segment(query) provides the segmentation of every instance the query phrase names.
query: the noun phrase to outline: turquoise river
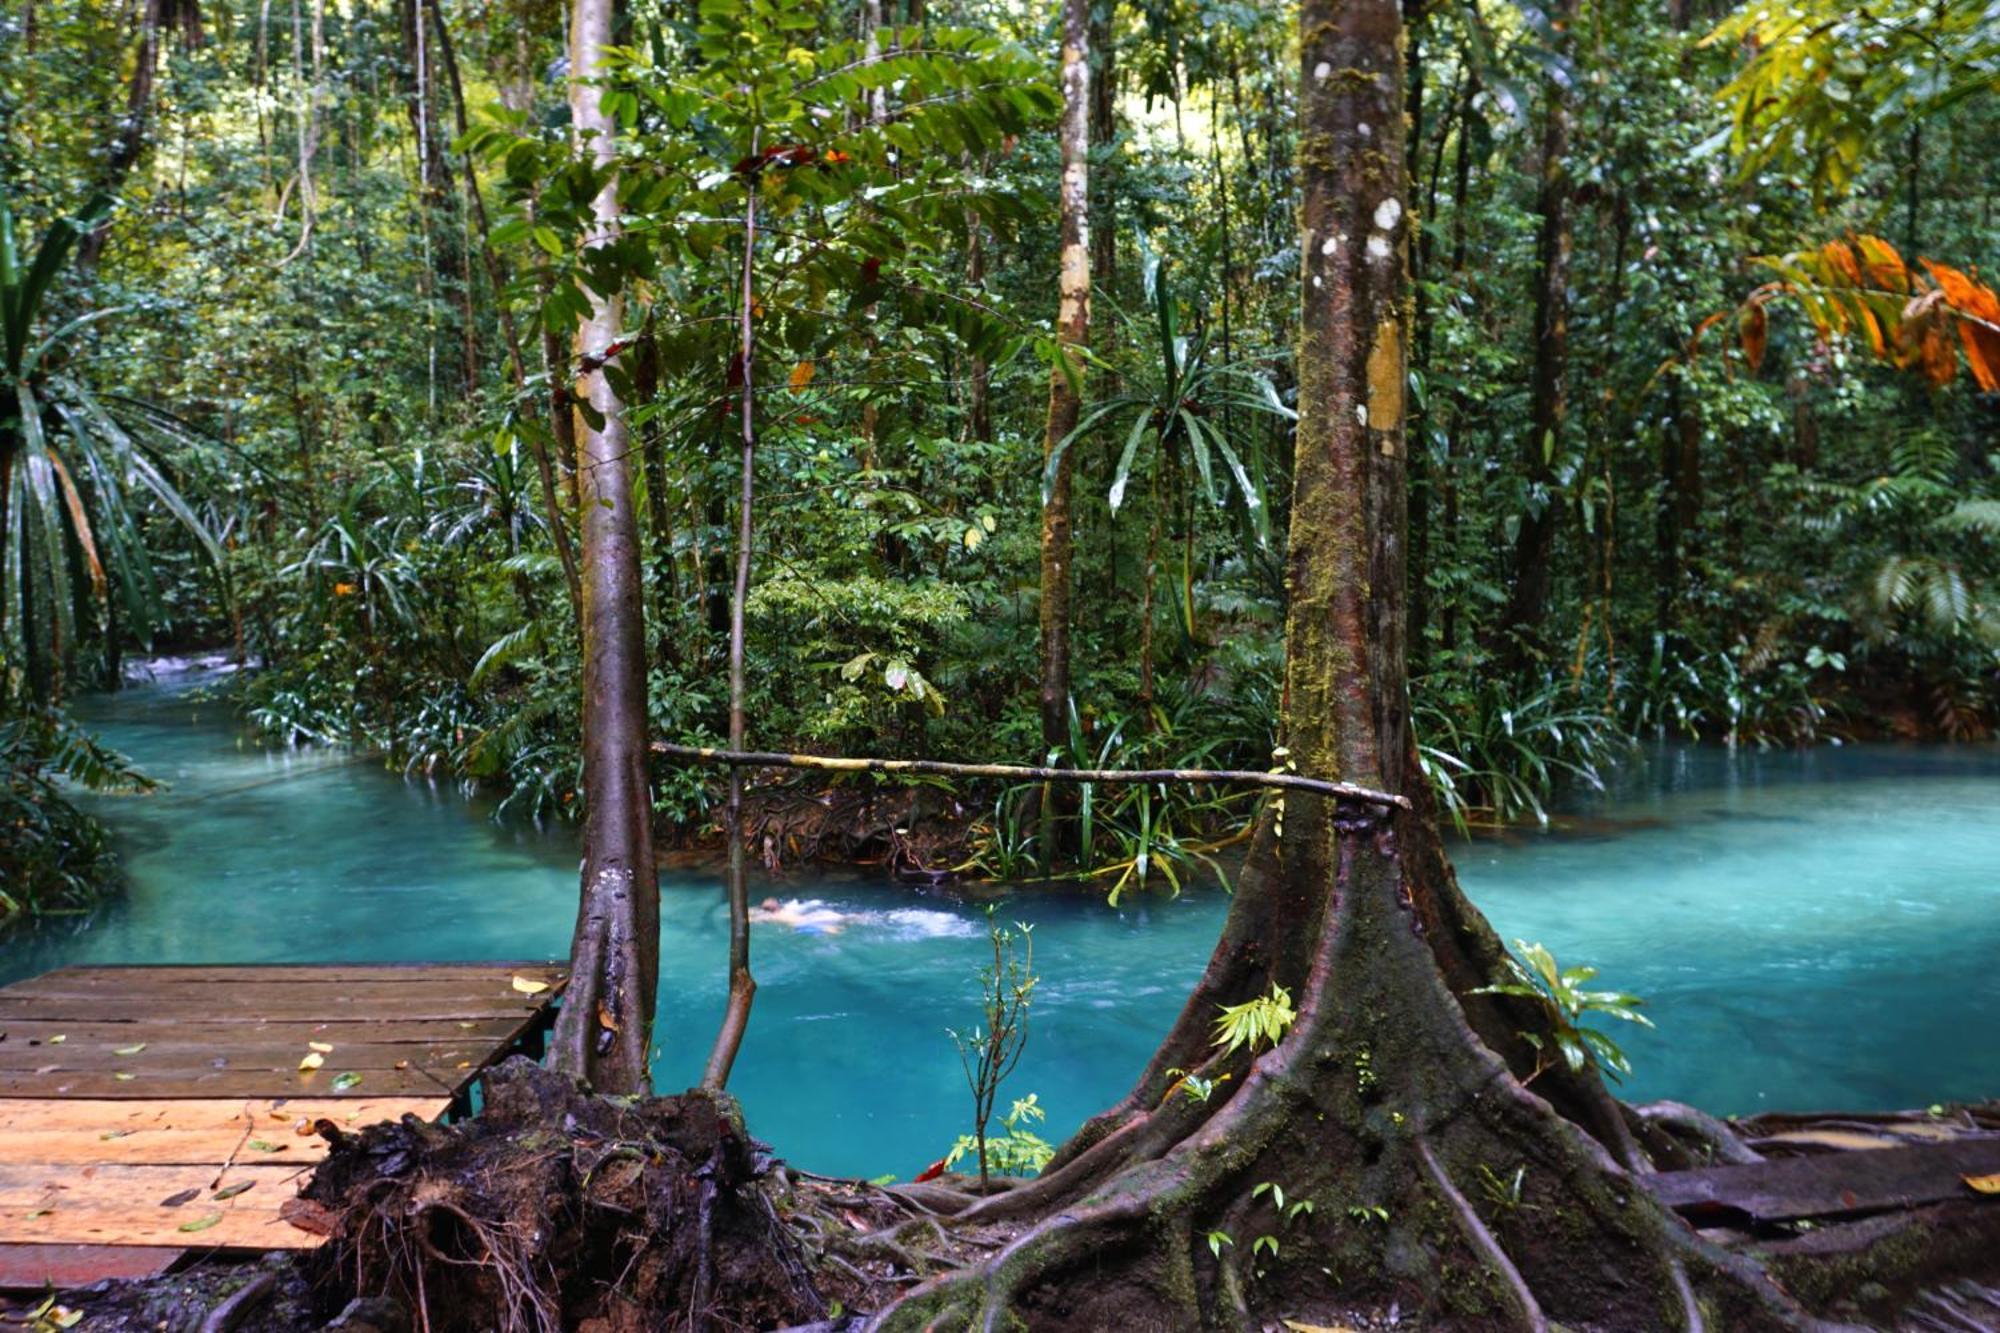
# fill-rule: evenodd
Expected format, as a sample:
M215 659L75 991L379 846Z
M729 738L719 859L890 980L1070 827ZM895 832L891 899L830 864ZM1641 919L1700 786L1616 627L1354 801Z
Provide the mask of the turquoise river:
M1779 754L1665 747L1636 763L1566 831L1457 845L1462 883L1504 936L1545 942L1563 962L1596 964L1603 984L1645 995L1657 1032L1619 1028L1635 1067L1626 1096L1683 1098L1714 1110L1893 1108L2000 1092L2000 746L1845 746ZM82 705L83 716L169 789L148 796L91 798L113 825L130 875L130 891L89 918L53 921L0 939L0 983L68 963L554 958L565 952L577 883L574 833L495 824L475 802L336 753L264 747L236 727L213 672L187 670ZM755 1131L794 1161L821 1172L910 1175L941 1154L963 1128L969 1101L947 1026L973 1022L982 910L949 896L853 877L817 876L755 889L822 900L854 917L840 934L807 935L760 925L753 940L760 995L735 1081ZM1040 985L1028 1052L1002 1097L1038 1093L1054 1139L1126 1089L1204 962L1226 903L1220 890L1132 897L1116 910L1094 896L1022 890L1002 902L1004 916L1034 923ZM663 877L664 950L657 1084L671 1090L693 1078L721 1007L726 921L719 883L709 874Z

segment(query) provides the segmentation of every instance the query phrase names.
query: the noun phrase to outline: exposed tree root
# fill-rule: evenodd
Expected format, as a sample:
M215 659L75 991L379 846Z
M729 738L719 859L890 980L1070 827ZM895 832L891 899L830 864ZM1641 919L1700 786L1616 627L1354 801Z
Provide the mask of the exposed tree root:
M349 1136L323 1124L333 1146L304 1195L333 1217L334 1237L318 1259L329 1287L363 1293L385 1292L416 1313L417 1327L434 1331L483 1328L553 1333L568 1330L766 1328L818 1318L826 1308L804 1250L773 1203L771 1160L745 1135L734 1101L718 1095L626 1100L592 1097L522 1059L489 1076L486 1111L463 1125L435 1128L410 1118Z

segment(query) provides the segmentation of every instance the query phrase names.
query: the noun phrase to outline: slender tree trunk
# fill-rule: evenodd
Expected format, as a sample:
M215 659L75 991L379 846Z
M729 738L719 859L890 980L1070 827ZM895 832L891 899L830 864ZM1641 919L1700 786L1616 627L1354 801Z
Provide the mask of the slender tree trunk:
M100 187L111 194L119 191L144 152L151 115L158 64L164 0L141 0L138 17L138 48L133 69L127 88L126 106L100 178ZM77 247L75 263L85 275L95 270L109 236L110 222L105 221L84 236Z
M1529 427L1522 445L1523 471L1535 494L1520 516L1506 626L1505 659L1516 672L1526 668L1545 647L1547 614L1551 595L1556 531L1561 509L1553 492L1567 407L1568 332L1572 186L1567 171L1571 116L1567 80L1552 74L1545 82L1545 114L1538 209L1540 218ZM1573 44L1569 36L1579 13L1579 0L1558 0L1554 17L1564 51Z
M603 368L621 326L621 300L591 293L591 313L578 332L579 395L603 421L600 428L579 411L576 424L582 490L583 676L583 768L587 801L580 903L570 959L572 975L551 1043L551 1064L604 1092L630 1094L650 1092L649 1053L658 976L659 902L651 834L646 691L639 544L624 407ZM574 0L571 30L571 117L579 152L591 153L601 165L615 159L615 122L603 112L595 78L612 34L614 0ZM615 178L606 182L593 204L593 247L616 241L619 214Z
M1086 347L1089 335L1091 284L1089 227L1088 132L1090 97L1089 0L1063 0L1061 73L1064 104L1060 130L1062 173L1060 192L1060 297L1056 333L1066 359L1069 349ZM1043 743L1046 752L1059 752L1066 746L1071 678L1071 622L1072 560L1071 497L1075 449L1065 450L1052 478L1042 516L1040 583L1041 675L1039 701ZM1052 371L1045 434L1046 457L1075 429L1081 412L1082 359L1070 358ZM1058 811L1054 793L1044 792L1040 812L1041 853L1046 864L1054 864L1058 853Z
M967 430L971 440L985 442L992 440L991 399L991 369L983 353L975 352L970 356L968 369ZM984 290L986 263L986 244L984 226L977 218L968 214L967 282L976 300Z
M1117 134L1116 100L1117 94L1116 39L1117 0L1097 0L1087 34L1090 71L1088 143L1093 154L1106 155ZM1108 293L1114 288L1116 261L1116 172L1102 178L1092 196L1093 213L1090 219L1091 278L1095 288Z
M468 152L463 161L467 200L477 232L517 390L526 388L527 368L518 328L504 294L505 287L499 261L491 243L489 223L475 167ZM547 443L537 434L530 433L527 442L537 467L544 517L563 572L571 615L581 627L582 601L580 574L567 523L563 517ZM438 39L440 55L452 91L456 130L462 138L467 132L467 112L458 63L444 15L437 0L421 0L429 8ZM528 111L533 97L526 76L503 87L503 99L513 110ZM574 424L568 407L559 396L551 418L558 430L566 430Z
M741 443L736 565L730 610L729 669L729 739L732 750L745 748L745 614L751 574L755 453L754 376L754 284L757 226L756 189L746 189L743 236L744 246L739 297L740 433ZM745 1034L756 987L750 964L746 851L742 837L742 769L731 767L729 778L725 826L729 842L727 894L730 914L729 989L725 1012L702 1079L703 1087L717 1089L724 1087ZM751 158L757 154L757 141L752 137Z
M1454 152L1450 267L1454 287L1463 281L1466 270L1471 176L1470 137L1480 79L1470 72L1463 83ZM1454 380L1449 397L1449 418L1438 480L1441 496L1440 523L1445 549L1457 555L1460 497L1456 470L1467 409L1463 388ZM1458 598L1447 598L1440 612L1440 646L1446 654L1455 650L1458 637Z

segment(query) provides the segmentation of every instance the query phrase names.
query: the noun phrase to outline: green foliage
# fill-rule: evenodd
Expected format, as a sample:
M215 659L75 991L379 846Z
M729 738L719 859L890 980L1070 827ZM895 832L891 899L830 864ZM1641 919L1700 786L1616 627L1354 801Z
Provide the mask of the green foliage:
M1488 677L1460 688L1424 689L1413 715L1419 739L1419 762L1444 812L1463 830L1475 819L1504 823L1530 819L1546 825L1548 800L1567 785L1602 790L1602 771L1624 753L1628 743L1614 716L1584 696L1579 683L1551 678L1525 694L1512 682Z
M1933 5L1907 0L1857 7L1826 0L1755 0L1728 17L1705 41L1740 44L1752 54L1718 95L1731 109L1733 123L1725 136L1747 175L1765 168L1805 172L1819 197L1837 196L1853 186L1873 154L1959 103L2000 91L2000 30L1989 7L1978 3Z
M117 862L102 825L67 800L65 784L97 792L146 792L157 784L56 710L32 705L0 720L0 929L23 918L85 911L117 884Z
M1055 1148L1028 1127L1044 1120L1047 1115L1032 1092L1025 1098L1015 1100L1001 1123L1003 1134L985 1140L983 1146L984 1160L991 1172L1006 1176L1032 1176L1038 1174L1054 1155ZM977 1158L983 1153L981 1140L972 1134L959 1137L943 1161L948 1169L970 1153Z
M992 961L978 971L981 993L981 1023L969 1031L947 1030L957 1048L973 1103L973 1132L970 1137L978 1162L982 1189L988 1182L992 1169L1008 1170L1000 1161L1019 1167L1032 1161L1037 1171L1048 1155L1037 1156L1046 1145L1023 1128L1027 1122L1041 1120L1043 1113L1032 1095L1017 1104L1003 1123L1007 1133L999 1142L989 1139L989 1125L1000 1086L1017 1066L1025 1047L1034 992L1039 979L1033 969L1032 926L1018 922L1012 930L997 924L992 907L988 908L988 935Z
M1652 1028L1653 1023L1637 1010L1644 1002L1636 996L1618 992L1582 989L1598 974L1594 967L1559 968L1552 954L1541 945L1517 940L1506 962L1515 980L1474 989L1471 993L1502 995L1532 1000L1542 1009L1547 1029L1523 1031L1520 1035L1546 1058L1548 1045L1553 1045L1557 1055L1574 1073L1593 1066L1614 1079L1630 1072L1630 1064L1619 1045L1605 1032L1582 1021L1591 1016L1601 1016Z
M1297 1017L1289 990L1274 982L1269 993L1235 1005L1221 1005L1214 1027L1214 1044L1225 1057L1242 1048L1254 1055L1261 1047L1276 1046Z
M161 586L140 530L140 497L148 496L188 529L218 565L222 553L169 479L158 450L161 444L191 446L194 440L177 419L160 409L93 393L72 369L73 340L119 311L116 307L87 311L46 330L57 283L79 239L106 221L111 203L96 197L76 216L56 219L29 256L19 239L6 188L0 185L0 632L0 647L12 661L17 647L27 687L40 699L52 697L72 665L80 634L93 629L98 607L109 610L114 593L128 629L144 638L167 619Z

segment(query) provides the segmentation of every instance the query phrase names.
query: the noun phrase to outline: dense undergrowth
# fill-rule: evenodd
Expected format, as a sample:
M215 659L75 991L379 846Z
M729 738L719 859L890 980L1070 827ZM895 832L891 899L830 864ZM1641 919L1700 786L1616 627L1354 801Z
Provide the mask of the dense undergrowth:
M0 148L20 256L54 244L54 262L10 269L0 626L12 718L157 639L222 644L260 665L242 694L248 716L277 740L362 746L403 772L490 790L508 817L579 817L578 633L564 562L578 503L562 398L580 282L623 281L631 352L619 375L636 448L652 730L667 741L713 744L727 733L725 665L737 477L736 224L677 203L691 74L661 53L694 48L679 12L641 5L616 92L629 99L628 242L585 263L552 21L432 14L454 45L418 60L409 29L329 12L313 59L273 63L248 11L146 39L143 86L92 53L128 38L112 7L67 0L35 7L36 40L0 42L0 111L24 130ZM1995 400L1917 318L1937 304L1901 261L1866 319L1795 316L1746 260L1833 235L1887 234L1904 254L1991 265L1988 97L1940 105L1910 149L1843 158L1837 185L1808 192L1781 151L1724 162L1739 53L1664 11L1596 16L1577 51L1517 15L1437 8L1413 25L1417 325L1412 355L1411 660L1423 765L1445 811L1463 826L1543 819L1565 785L1593 786L1633 740L1663 736L1762 746L1874 737L1981 740L2000 719L2000 486ZM1094 327L1080 428L1046 441L1053 94L1039 76L1053 49L1042 8L937 5L924 21L954 61L1007 71L1008 94L951 117L910 116L893 164L790 152L771 164L808 203L759 241L773 302L762 320L747 712L754 747L979 761L1260 768L1277 762L1297 272L1294 100L1283 6L1221 8L1199 25L1111 12L1093 191ZM962 830L950 863L992 877L1063 871L1164 887L1208 867L1250 821L1252 798L1205 787L1084 792L1048 848L1038 790L966 787L938 793ZM1532 442L1543 77L1570 69L1572 235L1566 419ZM1037 709L1040 515L1054 444L1075 468L1070 734L1051 753ZM81 867L95 842L27 760L9 767L15 824ZM692 842L717 835L715 775L655 763L660 831ZM1524 525L1551 523L1548 599L1536 623L1516 623ZM896 76L951 87L953 63L908 53ZM796 31L853 17L792 5Z

